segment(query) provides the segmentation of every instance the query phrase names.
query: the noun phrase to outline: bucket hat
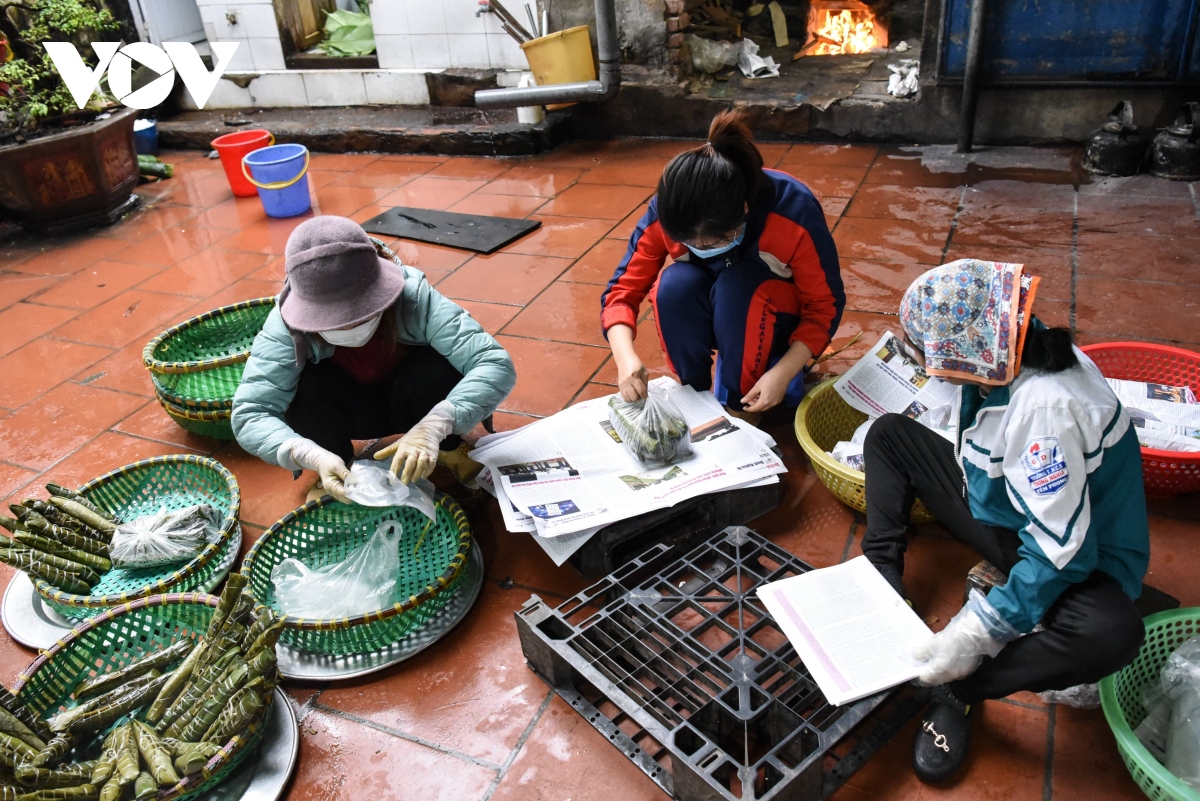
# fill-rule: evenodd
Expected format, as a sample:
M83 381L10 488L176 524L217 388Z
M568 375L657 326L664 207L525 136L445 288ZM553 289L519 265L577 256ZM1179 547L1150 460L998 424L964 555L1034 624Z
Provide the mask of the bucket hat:
M333 330L358 325L380 314L394 304L403 292L405 281L402 269L394 263L379 257L372 242L362 227L348 218L336 216L318 216L297 226L289 237L285 250L286 279L279 298L280 314L291 331L310 333Z

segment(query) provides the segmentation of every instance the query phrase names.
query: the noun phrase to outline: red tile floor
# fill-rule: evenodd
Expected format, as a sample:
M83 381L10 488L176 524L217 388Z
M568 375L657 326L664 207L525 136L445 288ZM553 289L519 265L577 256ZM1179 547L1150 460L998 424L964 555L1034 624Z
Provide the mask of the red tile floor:
M302 500L306 485L226 444L183 433L158 408L140 358L144 343L167 326L218 305L276 293L281 284L285 239L299 220L267 220L256 199L233 200L218 163L198 153L170 153L177 177L139 189L144 207L115 226L51 242L17 235L0 241L0 498L19 499L49 480L77 483L138 458L184 450L213 455L237 473L244 493L245 545ZM1036 312L1053 324L1073 324L1083 342L1137 338L1200 347L1200 227L1195 186L1146 178L1090 182L1076 170L1070 151L1007 149L960 163L945 148L764 144L766 162L801 177L820 195L838 245L849 302L835 346L864 331L869 342L896 323L894 312L906 284L928 267L965 255L1023 261L1044 278ZM302 717L302 756L291 799L660 799L655 786L525 668L511 616L533 592L556 602L586 586L569 568L556 569L527 536L505 533L494 504L476 502L470 512L489 571L478 606L452 636L396 670L345 685L289 688ZM400 240L388 244L446 294L462 303L514 355L519 377L496 422L509 429L583 399L612 392L616 374L597 326L598 298L667 160L689 143L669 141L576 142L540 158L514 159L314 154L310 176L317 210L365 220L393 204L541 219L538 231L488 257ZM983 705L969 771L951 788L924 788L907 767L912 725L853 777L838 798L1136 798L1100 712L1051 707L1024 695ZM817 567L856 555L863 522L817 482L784 419L771 428L787 457L786 491L780 508L754 524L759 531ZM1152 505L1151 584L1200 606L1200 505L1194 497ZM912 547L907 581L918 610L938 629L955 613L972 555L931 525ZM0 634L0 680L8 683L34 655ZM639 327L638 349L656 374L666 370L649 317ZM839 373L867 346L864 341L820 369ZM12 576L0 566L0 588Z

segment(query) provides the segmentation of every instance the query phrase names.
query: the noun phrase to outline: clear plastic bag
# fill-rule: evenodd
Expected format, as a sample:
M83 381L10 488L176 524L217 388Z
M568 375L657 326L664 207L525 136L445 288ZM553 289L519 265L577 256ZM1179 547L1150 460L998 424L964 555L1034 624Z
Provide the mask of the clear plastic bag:
M206 545L217 540L224 516L212 506L205 504L177 510L162 510L118 526L110 544L110 557L114 567L125 569L141 569L189 560L201 552Z
M644 466L665 465L690 456L692 452L689 428L683 414L664 389L653 383L648 386L647 398L630 403L624 401L618 393L609 399L609 421L631 455Z
M1141 692L1141 700L1147 715L1135 730L1135 735L1146 749L1176 776L1196 789L1200 789L1200 637L1193 637L1182 644L1173 652L1160 671L1160 680L1146 685Z
M409 485L405 484L390 471L386 462L370 460L358 460L351 465L350 475L345 484L345 494L353 502L364 506L375 507L408 506L416 509L432 520L435 516L435 488L428 480L422 479Z
M387 521L380 526L367 542L355 549L341 562L312 570L295 558L285 559L272 570L271 577L280 611L288 616L311 618L335 618L356 616L391 606L400 565L399 544L404 530L397 521Z

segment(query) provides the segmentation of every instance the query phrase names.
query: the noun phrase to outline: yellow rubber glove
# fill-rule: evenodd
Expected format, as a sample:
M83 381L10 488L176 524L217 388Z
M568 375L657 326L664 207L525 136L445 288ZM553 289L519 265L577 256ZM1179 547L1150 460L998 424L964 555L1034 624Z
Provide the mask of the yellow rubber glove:
M373 457L377 460L391 459L391 472L406 484L428 477L436 467L440 443L452 432L454 423L453 406L447 401L441 401L419 422L410 429L401 439L377 452Z
M305 438L295 438L285 442L278 455L279 464L289 468L297 467L317 472L324 490L341 503L351 503L345 494L344 482L349 476L349 471L340 457Z

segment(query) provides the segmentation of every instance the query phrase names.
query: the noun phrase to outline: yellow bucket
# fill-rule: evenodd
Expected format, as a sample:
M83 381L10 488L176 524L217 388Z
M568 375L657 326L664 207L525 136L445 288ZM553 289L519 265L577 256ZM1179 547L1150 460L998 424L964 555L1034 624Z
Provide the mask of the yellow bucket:
M597 74L591 47L588 26L583 25L556 32L521 44L537 85L555 85L596 80ZM551 110L564 108L574 104L568 103L547 106Z

